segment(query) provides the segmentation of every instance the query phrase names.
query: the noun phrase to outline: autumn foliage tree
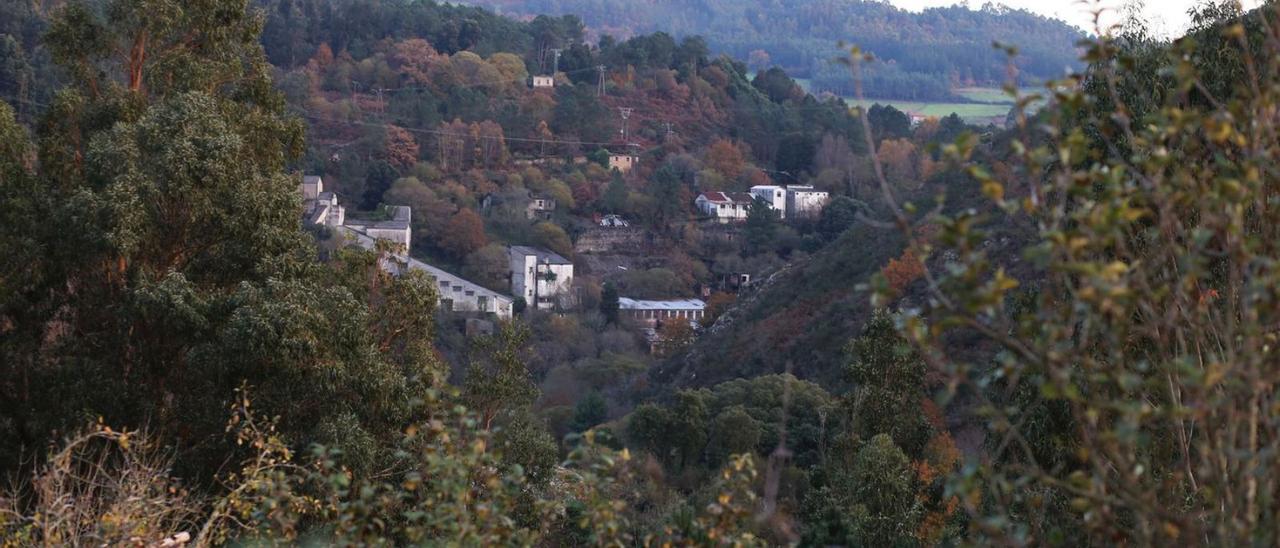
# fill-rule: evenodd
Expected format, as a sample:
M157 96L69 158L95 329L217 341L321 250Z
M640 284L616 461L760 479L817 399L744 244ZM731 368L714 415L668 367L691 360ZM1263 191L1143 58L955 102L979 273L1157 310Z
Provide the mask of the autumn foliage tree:
M469 208L460 208L450 219L445 228L445 235L437 239L445 250L459 258L465 257L485 246L488 242L482 218L473 210Z

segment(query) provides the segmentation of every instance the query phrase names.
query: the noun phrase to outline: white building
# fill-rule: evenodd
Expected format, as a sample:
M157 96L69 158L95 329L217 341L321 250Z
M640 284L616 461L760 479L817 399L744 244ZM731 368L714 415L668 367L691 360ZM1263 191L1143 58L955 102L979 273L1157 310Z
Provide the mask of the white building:
M304 213L309 223L333 227L342 226L345 221L345 208L338 203L338 196L334 193L325 191L322 179L318 176L304 176L300 189L304 202Z
M501 318L511 318L514 299L509 296L490 290L408 256L411 210L408 206L391 206L389 212L391 219L380 221L363 221L351 220L344 224L344 212L333 193L324 191L320 177L306 176L300 189L306 206L307 221L313 224L322 224L336 229L337 235L365 249L374 249L378 239L389 240L399 245L400 249L382 261L382 268L393 275L399 275L407 270L420 270L437 283L438 302L442 309L459 311L492 313Z
M753 196L747 193L733 192L728 193L715 191L701 193L695 200L695 204L703 215L711 218L721 223L737 222L746 220L750 206L754 200Z
M668 319L684 319L695 325L701 322L705 315L705 302L698 299L660 300L639 300L623 297L618 299L620 317L651 328Z
M555 84L554 77L547 75L537 75L531 77L531 87L536 89L541 88L554 88Z
M512 314L514 298L488 289L438 268L409 257L405 266L410 269L422 271L436 281L440 307L446 310L466 312L487 312L496 314L499 318L510 318Z
M512 246L509 251L512 291L513 295L523 297L530 306L539 309L550 309L559 306L563 308L572 306L572 287L574 271L572 262L551 251L525 246Z
M794 219L813 218L817 217L825 206L829 199L829 193L816 190L811 186L787 186L786 217Z
M772 185L758 185L750 188L750 194L754 197L763 201L769 205L771 209L778 212L780 218L786 218L788 195L787 189L780 186Z

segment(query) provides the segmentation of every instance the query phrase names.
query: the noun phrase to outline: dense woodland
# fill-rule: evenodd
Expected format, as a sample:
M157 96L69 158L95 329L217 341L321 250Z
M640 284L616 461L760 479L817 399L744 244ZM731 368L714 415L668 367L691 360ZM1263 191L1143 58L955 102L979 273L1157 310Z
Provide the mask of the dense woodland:
M1080 61L1075 46L1084 34L1065 23L990 2L977 9L960 6L930 8L915 14L876 0L668 0L641 2L616 0L470 0L464 3L490 7L502 13L530 16L542 14L568 14L580 17L598 36L627 37L661 31L678 36L704 36L713 51L747 62L754 71L779 66L795 77L810 79L812 90L854 96L854 78L836 59L842 55L838 42L855 44L880 58L881 62L868 67L861 79L867 97L907 100L954 101L951 89L967 86L1002 86L1010 79L1008 58L990 47L995 42L1018 46L1022 55L1014 59L1016 83L1030 85L1057 78Z
M349 544L820 545L1275 543L1278 492L1275 333L1280 307L1275 205L1280 16L1271 6L1245 16L1228 4L1199 7L1191 35L1172 44L1148 38L1138 20L1082 51L1088 69L1044 88L1051 104L1033 114L1015 106L1008 128L966 126L957 115L915 123L892 107L851 108L838 98L809 96L783 69L752 71L684 29L588 42L594 6L575 16L509 19L478 8L409 1L303 0L7 2L0 16L0 269L0 469L13 487L0 494L0 531L5 545L304 542ZM297 184L302 173L321 175L355 215L376 216L383 204L413 207L414 256L506 292L506 245L536 244L575 260L577 305L497 321L493 334L468 333L464 314L438 308L435 283L419 272L393 277L380 267L392 249L348 246L327 229L303 228ZM724 226L701 219L691 203L698 193L768 184L810 183L833 196L819 217L784 222L758 201L743 224ZM679 298L706 293L711 317L700 326L667 321L654 349L619 315L618 298ZM606 213L624 216L641 236L632 248L602 253L580 249ZM1008 34L1025 31L1026 13L952 8L951 24L970 14ZM530 219L523 206L532 195L554 198L556 210ZM607 167L609 153L636 153L640 164L625 174ZM822 4L823 13L859 14L884 4ZM1049 36L1025 37L1024 51L1063 51ZM741 7L706 4L707 13L732 23ZM530 75L553 75L555 88L532 89ZM878 62L846 51L850 65Z

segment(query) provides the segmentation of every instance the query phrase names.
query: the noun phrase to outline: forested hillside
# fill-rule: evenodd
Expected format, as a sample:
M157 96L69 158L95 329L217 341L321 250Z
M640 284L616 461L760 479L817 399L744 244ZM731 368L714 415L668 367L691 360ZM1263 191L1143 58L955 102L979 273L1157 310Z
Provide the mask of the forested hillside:
M1008 128L968 126L959 116L915 120L893 107L856 108L833 96L812 96L781 68L753 71L701 38L658 32L592 42L578 16L511 19L477 8L404 0L31 0L0 5L0 383L0 545L534 545L597 546L1244 545L1276 545L1280 488L1277 335L1280 318L1280 130L1280 7L1243 15L1231 2L1199 9L1191 35L1173 43L1148 38L1137 24L1085 46L1087 68L1043 87L1043 110L1013 98ZM495 293L514 290L512 252L527 245L574 272L562 300L512 298L511 314L453 308L439 273L462 276ZM377 239L314 219L303 196L323 178L326 198L360 222L407 222L413 240ZM736 217L720 216L744 190L782 190L822 196L810 216L751 197ZM621 302L683 302L705 296L697 321L668 313L648 327ZM656 4L700 23L749 17L740 3ZM1056 40L1011 23L1002 26L1034 50Z
M778 65L794 77L809 79L813 90L853 96L853 83L847 70L832 61L841 55L836 42L855 44L879 57L880 62L868 67L863 82L868 97L919 100L945 100L953 98L951 90L962 86L1003 86L1010 78L1006 56L992 47L993 42L1016 45L1020 51L1013 77L1017 83L1025 86L1061 76L1078 62L1076 43L1084 34L1065 23L1023 11L986 3L980 10L959 6L924 9L921 13L906 12L886 2L862 0L695 0L664 0L637 2L614 0L467 0L468 4L492 7L499 12L518 15L571 14L581 17L594 34L619 38L660 31L677 36L702 35L714 51L726 53L760 70Z

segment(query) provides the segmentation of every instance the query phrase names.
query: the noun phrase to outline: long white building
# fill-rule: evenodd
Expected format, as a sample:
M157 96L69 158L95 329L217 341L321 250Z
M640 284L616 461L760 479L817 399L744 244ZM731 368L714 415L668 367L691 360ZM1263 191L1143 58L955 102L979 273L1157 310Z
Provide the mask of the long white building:
M684 319L695 325L701 322L705 315L705 302L698 299L652 300L640 300L622 297L619 301L619 311L621 317L648 327L653 327L664 320L680 318Z

